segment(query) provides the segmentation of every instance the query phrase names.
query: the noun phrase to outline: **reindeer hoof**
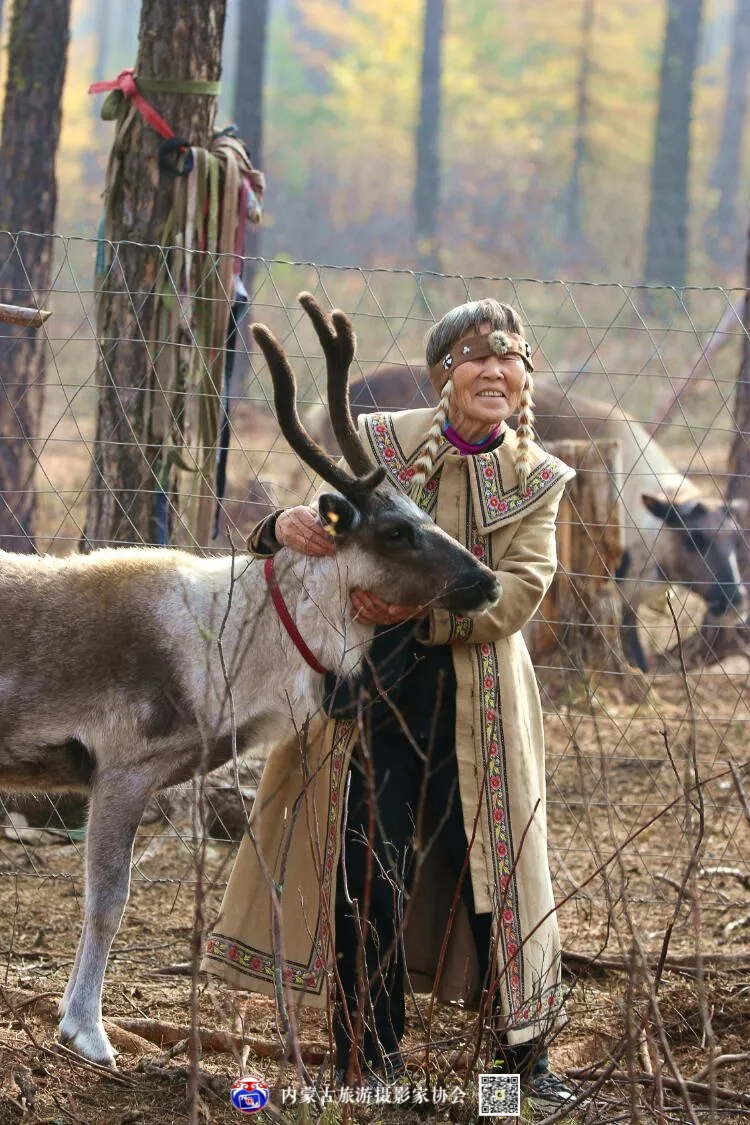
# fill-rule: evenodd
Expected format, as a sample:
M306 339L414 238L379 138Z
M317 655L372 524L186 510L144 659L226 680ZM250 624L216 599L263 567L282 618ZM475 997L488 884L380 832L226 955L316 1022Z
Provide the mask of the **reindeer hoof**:
M89 1029L78 1028L74 1021L67 1017L62 1020L59 1026L59 1038L62 1043L91 1062L116 1069L116 1056L107 1036L101 1023Z

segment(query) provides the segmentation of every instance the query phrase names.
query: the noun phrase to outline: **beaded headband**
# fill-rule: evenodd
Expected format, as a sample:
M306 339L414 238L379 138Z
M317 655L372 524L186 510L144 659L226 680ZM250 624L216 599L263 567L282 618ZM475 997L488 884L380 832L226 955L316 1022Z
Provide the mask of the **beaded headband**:
M457 367L466 362L481 359L493 355L503 357L510 356L520 358L529 374L534 370L531 360L531 347L528 341L520 335L499 330L495 330L487 334L478 334L458 341L441 360L429 369L429 378L434 388L439 393L450 375Z

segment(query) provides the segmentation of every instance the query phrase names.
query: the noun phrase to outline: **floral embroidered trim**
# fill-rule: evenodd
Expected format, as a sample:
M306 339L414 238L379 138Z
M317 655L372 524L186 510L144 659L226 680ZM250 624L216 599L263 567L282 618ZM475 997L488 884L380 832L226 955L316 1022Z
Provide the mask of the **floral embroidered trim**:
M509 1029L516 1030L531 1024L537 1024L546 1016L545 1023L551 1019L564 1015L564 990L561 984L556 984L537 993L511 1013L509 1020Z
M451 624L451 630L448 643L453 643L457 641L463 643L468 642L472 632L474 625L473 619L467 617L450 614Z
M503 492L498 459L491 453L475 455L473 459L475 478L478 484L478 492L482 509L482 522L486 525L491 525L515 515L533 503L559 481L568 475L568 467L555 458L549 457L533 469L529 477L528 486L525 492L521 493L517 485L507 492Z
M497 660L494 646L486 642L476 646L481 692L483 750L488 758L486 776L493 858L498 898L497 912L506 967L504 981L509 997L509 1009L514 1011L523 1007L523 998L521 938L521 929L516 900L516 883L513 871L514 861L509 834L509 808L506 773L501 744L502 734L498 713L500 706Z
M501 708L497 662L494 645L486 642L474 647L477 663L475 674L479 676L483 764L486 768L486 787L497 898L496 907L501 939L501 953L505 968L501 983L508 994L508 1011L514 1012L524 1008L522 971L521 928L516 899L516 881L512 874L514 861L509 836L509 804L502 745ZM481 537L473 514L468 514L467 535L471 552L487 565L492 566L491 540Z
M326 904L319 914L318 931L314 938L310 960L307 966L285 960L282 972L283 981L292 988L320 993L324 985L326 965L329 957L330 945L331 890L337 849L343 774L347 758L346 750L356 720L338 719L333 733L327 829L322 858L321 902ZM206 943L206 955L216 960L227 962L244 973L270 982L274 980L275 968L273 956L213 932Z
M417 459L422 450L418 448L407 460L394 430L391 414L385 413L376 413L366 419L366 431L372 449L378 462L385 467L390 477L404 492L409 493ZM443 466L439 466L420 491L416 499L418 506L431 515L436 505L439 482ZM446 442L437 453L437 460L452 447Z
M215 960L228 962L235 968L252 976L256 976L271 982L274 977L274 963L273 958L237 940L229 939L215 932L210 935L206 945L206 955ZM313 961L313 972L309 967L288 961L284 962L282 972L283 981L293 987L319 992L322 984L322 963L318 964L319 958L317 954Z

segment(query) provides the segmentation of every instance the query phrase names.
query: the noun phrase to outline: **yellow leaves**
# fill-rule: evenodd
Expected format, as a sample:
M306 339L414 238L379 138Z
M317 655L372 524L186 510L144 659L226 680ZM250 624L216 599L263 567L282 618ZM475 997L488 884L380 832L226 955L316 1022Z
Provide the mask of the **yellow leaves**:
M589 35L584 135L585 151L580 180L587 233L601 232L610 243L613 218L620 225L619 238L629 248L620 261L631 264L631 248L640 245L648 188L667 0L475 0L459 4L445 0L441 92L441 208L449 221L440 233L444 262L453 254L456 266L478 266L484 252L497 258L513 240L490 242L499 230L512 227L516 245L529 244L528 231L546 227L558 238L577 136L586 11L593 2L593 22ZM294 0L294 20L284 23L285 79L268 97L275 177L303 192L324 181L325 205L315 213L331 229L366 227L383 230L391 216L398 231L410 230L425 0ZM710 49L711 38L722 44L735 0L705 0L707 35L694 98L693 178L704 198L726 87L726 50ZM400 253L383 243L384 256Z
M84 218L89 231L97 220L91 220L101 206L100 199L103 182L103 167L99 176L90 168L91 154L102 148L96 142L98 102L87 94L88 86L93 79L92 64L97 55L93 33L72 35L68 49L67 66L62 103L62 123L57 165L58 198L57 209L57 228L68 233ZM71 28L85 24L90 8L90 0L73 0L71 7ZM87 189L87 180L92 183Z

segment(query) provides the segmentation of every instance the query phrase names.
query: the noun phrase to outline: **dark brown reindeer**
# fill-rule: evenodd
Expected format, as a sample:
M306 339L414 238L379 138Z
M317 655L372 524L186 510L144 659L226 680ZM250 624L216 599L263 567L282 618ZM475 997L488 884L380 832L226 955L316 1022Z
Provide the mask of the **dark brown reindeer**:
M0 789L89 792L90 810L86 847L86 891L83 929L73 969L61 1003L60 1037L91 1061L113 1064L114 1055L102 1022L101 996L108 955L128 898L133 841L147 800L157 790L186 780L230 760L235 736L237 748L289 739L323 703L324 675L312 669L286 631L268 594L264 563L248 555L202 558L175 550L123 548L63 559L0 554L0 617L4 626L0 653ZM478 613L495 603L502 592L495 574L436 526L410 500L383 481L383 469L374 468L352 422L348 402L348 373L356 341L346 315L336 310L329 321L310 294L299 297L326 353L331 425L351 471L340 466L309 437L298 419L294 376L280 345L263 325L252 329L272 373L279 426L294 451L335 490L318 497L319 514L338 544L335 556L314 559L282 549L275 557L275 580L297 627L319 664L346 677L358 669L374 629L353 618L348 591L357 585L404 604L430 603L464 614Z
M707 605L707 627L723 620L730 611L742 611L746 596L740 580L737 555L741 526L748 513L744 499L724 503L686 479L642 425L617 407L589 398L571 397L560 388L538 381L535 390L535 429L541 444L563 440L619 440L622 451L621 471L616 479L625 531L625 553L616 578L622 599L621 633L624 650L629 660L644 671L650 665L638 629L640 609L667 584L680 584L700 595ZM392 410L436 405L436 397L422 364L413 363L402 365L386 365L354 382L350 389L353 417L378 409ZM319 419L318 438L324 444L331 439L324 421Z

